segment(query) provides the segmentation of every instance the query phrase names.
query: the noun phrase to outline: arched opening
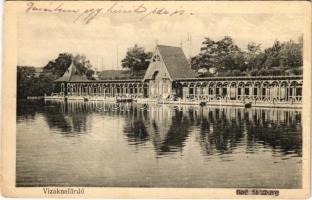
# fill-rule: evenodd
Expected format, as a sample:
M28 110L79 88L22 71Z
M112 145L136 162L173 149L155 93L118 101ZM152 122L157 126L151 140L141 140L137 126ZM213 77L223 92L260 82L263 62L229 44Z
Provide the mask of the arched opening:
M222 96L222 82L218 82L216 85L216 90L215 94L217 98Z
M277 81L273 81L270 86L270 99L274 101L276 101L280 99L279 96L279 83Z
M261 83L260 82L256 82L254 83L253 92L253 97L256 101L257 100L261 97Z
M237 95L238 99L242 99L244 96L244 91L245 83L244 82L240 82L238 85L237 91Z
M195 87L194 83L191 83L189 86L189 96L192 100L194 98L195 94Z
M229 94L229 98L232 100L236 100L237 98L236 92L237 88L237 83L236 82L232 82L230 83Z
M252 94L252 83L251 82L247 82L245 85L244 90L244 96L248 98L250 98Z

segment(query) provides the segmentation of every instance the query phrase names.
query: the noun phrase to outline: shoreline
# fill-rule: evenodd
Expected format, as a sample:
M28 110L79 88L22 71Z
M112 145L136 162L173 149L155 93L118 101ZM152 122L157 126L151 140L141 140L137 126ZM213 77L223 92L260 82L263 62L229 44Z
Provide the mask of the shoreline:
M152 103L155 104L162 104L183 105L201 105L201 102L205 104L201 106L226 106L241 107L245 107L245 106L244 102L240 101L233 101L229 100L225 102L219 101L204 101L200 100L194 101L176 101L164 100L160 102L155 99L143 98L139 98L132 101L134 102L144 104ZM116 97L106 97L76 96L70 96L66 97L62 96L46 96L42 99L46 100L50 100L71 101L79 101L84 102L89 101L98 102L96 101L105 102L110 102L117 103L117 101ZM292 104L288 102L278 103L269 103L261 101L256 102L252 101L251 103L251 107L256 107L277 108L303 109L302 108L302 103L294 103Z

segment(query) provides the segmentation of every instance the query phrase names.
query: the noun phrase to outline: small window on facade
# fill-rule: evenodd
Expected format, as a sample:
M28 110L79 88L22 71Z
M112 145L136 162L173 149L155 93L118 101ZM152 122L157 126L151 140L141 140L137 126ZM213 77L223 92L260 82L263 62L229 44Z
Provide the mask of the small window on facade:
M155 55L152 60L154 61L152 62L160 61L160 59L159 55Z

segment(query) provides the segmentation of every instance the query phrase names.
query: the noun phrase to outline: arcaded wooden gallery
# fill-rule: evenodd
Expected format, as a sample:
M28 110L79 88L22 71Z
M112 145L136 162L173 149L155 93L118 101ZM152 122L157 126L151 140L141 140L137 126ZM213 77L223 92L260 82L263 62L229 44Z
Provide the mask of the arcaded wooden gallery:
M219 101L227 102L250 101L255 101L279 103L301 103L302 99L302 94L303 76L261 76L217 77L208 77L200 78L196 77L187 60L183 51L180 47L157 45L155 49L150 63L143 79L104 80L88 80L85 75L81 74L75 65L72 63L63 76L54 82L59 87L52 96L65 97L69 99L80 99L85 98L103 100L110 98L130 98L134 100L140 99L159 100L163 102L175 102L204 101L208 102Z

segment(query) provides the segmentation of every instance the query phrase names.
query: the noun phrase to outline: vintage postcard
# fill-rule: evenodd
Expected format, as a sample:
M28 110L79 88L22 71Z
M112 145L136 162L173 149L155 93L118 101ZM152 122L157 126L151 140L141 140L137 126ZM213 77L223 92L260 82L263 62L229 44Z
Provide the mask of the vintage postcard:
M1 168L1 193L7 197L78 198L200 198L307 199L310 193L311 51L311 3L305 1L48 1L5 1L4 6L4 59L3 68Z

